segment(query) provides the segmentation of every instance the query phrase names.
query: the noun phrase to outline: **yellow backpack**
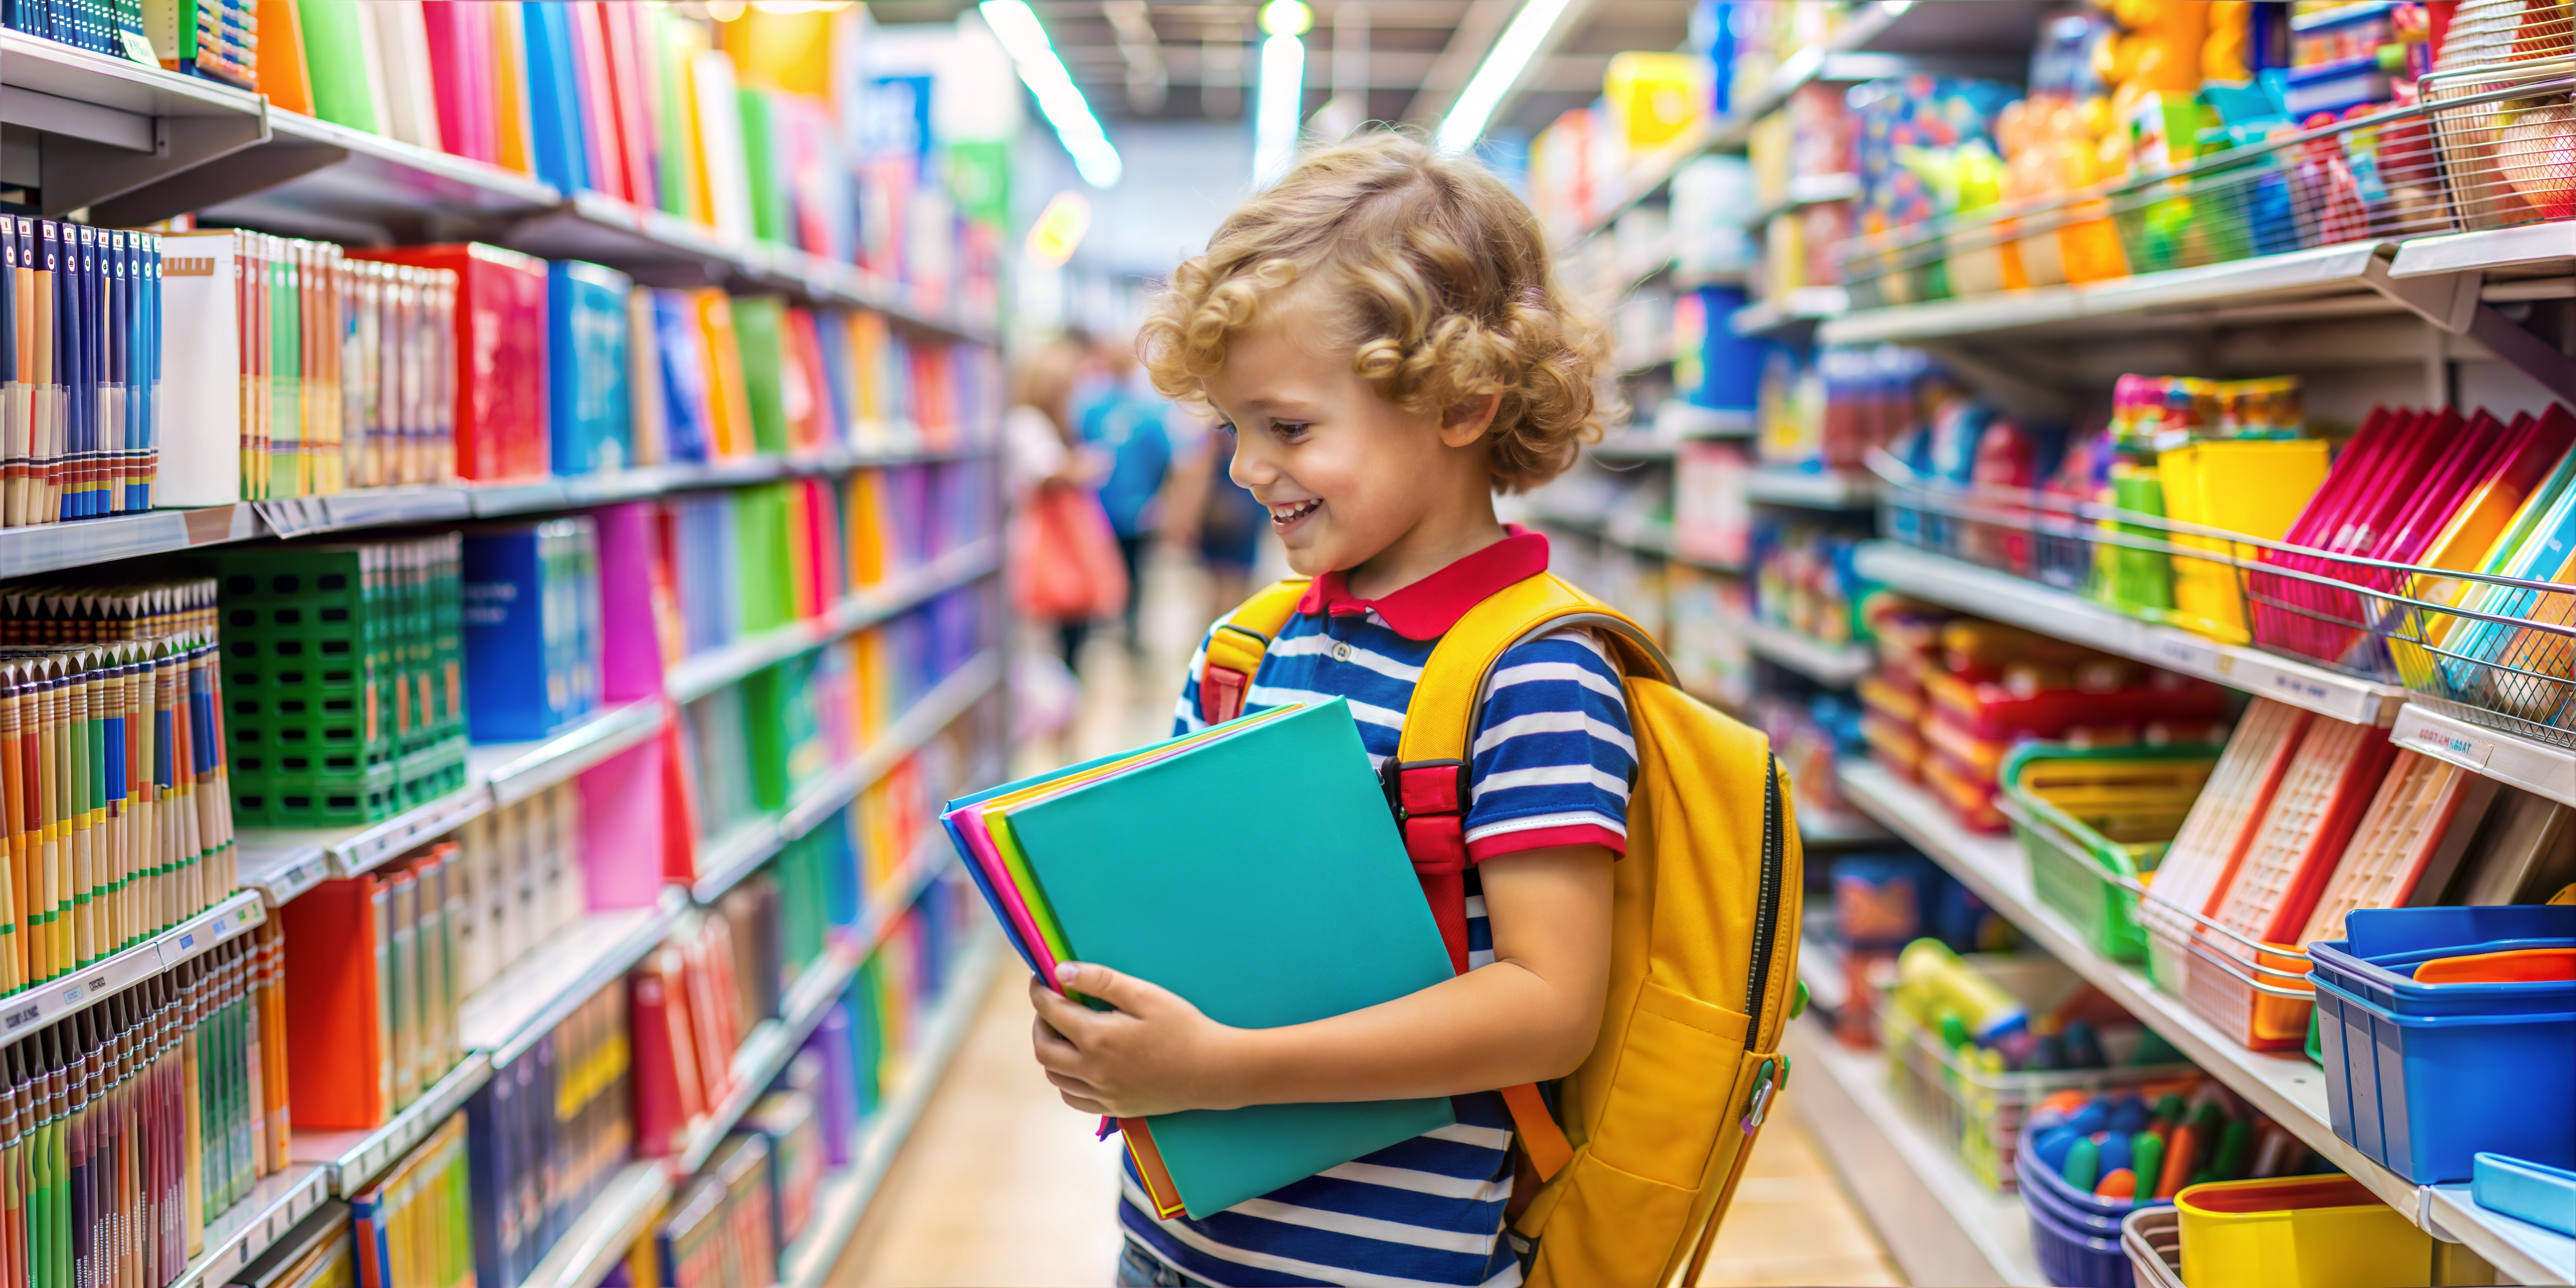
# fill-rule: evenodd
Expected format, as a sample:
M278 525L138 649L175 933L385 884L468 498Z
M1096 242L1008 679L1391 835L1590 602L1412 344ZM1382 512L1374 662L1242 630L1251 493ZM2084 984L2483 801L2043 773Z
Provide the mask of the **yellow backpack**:
M1556 1087L1554 1114L1535 1086L1503 1089L1523 1151L1544 1184L1513 1225L1536 1244L1532 1285L1647 1285L1695 1281L1753 1142L1789 1071L1778 1045L1791 1008L1802 897L1802 856L1787 783L1762 734L1682 693L1660 648L1630 619L1544 572L1500 591L1469 610L1436 644L1412 698L1390 777L1390 797L1427 896L1463 971L1463 768L1495 664L1510 646L1571 625L1590 628L1611 645L1620 664L1639 771L1628 802L1626 855L1614 866L1614 932L1608 1004L1592 1055ZM1201 714L1213 719L1236 715L1270 641L1289 620L1306 583L1296 578L1261 590L1213 631L1200 681Z

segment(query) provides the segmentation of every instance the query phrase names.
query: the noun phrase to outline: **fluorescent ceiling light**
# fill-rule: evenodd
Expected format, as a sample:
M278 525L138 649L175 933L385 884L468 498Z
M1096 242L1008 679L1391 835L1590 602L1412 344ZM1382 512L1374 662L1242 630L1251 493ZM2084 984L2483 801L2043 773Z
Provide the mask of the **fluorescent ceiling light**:
M1436 146L1443 153L1464 152L1481 136L1490 119L1566 9L1570 0L1529 0L1501 35L1437 129Z
M1019 74L1086 182L1104 191L1119 183L1124 165L1078 87L1072 81L1040 21L1025 0L982 0L979 9L984 19L1013 60Z
M1305 55L1302 43L1295 35L1282 33L1269 36L1262 45L1259 92L1257 104L1254 175L1256 186L1266 188L1284 176L1294 159L1300 126Z

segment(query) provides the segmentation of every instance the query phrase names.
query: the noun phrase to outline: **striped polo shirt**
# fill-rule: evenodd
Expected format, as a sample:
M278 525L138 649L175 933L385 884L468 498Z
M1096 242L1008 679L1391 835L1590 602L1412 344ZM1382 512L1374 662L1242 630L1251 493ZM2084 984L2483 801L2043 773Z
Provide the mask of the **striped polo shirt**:
M1219 1285L1519 1284L1521 1271L1502 1229L1511 1185L1511 1121L1498 1092L1453 1097L1457 1122L1200 1220L1157 1218L1129 1159L1122 1189L1121 1221L1127 1234L1177 1271ZM1619 676L1595 638L1580 629L1554 633L1509 649L1498 664L1471 759L1472 794L1464 831L1471 861L1542 847L1596 843L1622 853L1634 748ZM1247 693L1245 712L1345 698L1373 765L1395 755L1412 691L1438 638L1476 602L1547 567L1546 539L1517 529L1508 538L1376 601L1354 598L1338 572L1316 579L1267 653ZM1465 881L1470 970L1493 962L1492 938L1473 866ZM1206 651L1203 641L1176 710L1176 733L1199 730L1197 680Z

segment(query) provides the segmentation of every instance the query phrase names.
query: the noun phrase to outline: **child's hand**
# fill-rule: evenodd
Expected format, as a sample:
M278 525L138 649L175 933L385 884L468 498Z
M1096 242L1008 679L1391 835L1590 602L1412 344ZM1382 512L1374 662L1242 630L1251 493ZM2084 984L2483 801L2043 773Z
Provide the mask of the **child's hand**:
M1054 992L1033 976L1029 989L1038 1016L1034 1028L1035 1056L1067 1104L1086 1113L1138 1117L1196 1108L1227 1108L1224 1071L1237 1030L1210 1020L1189 1003L1165 989L1094 964L1065 963L1058 967L1059 980L1070 990L1111 1003L1115 1011L1097 1012Z

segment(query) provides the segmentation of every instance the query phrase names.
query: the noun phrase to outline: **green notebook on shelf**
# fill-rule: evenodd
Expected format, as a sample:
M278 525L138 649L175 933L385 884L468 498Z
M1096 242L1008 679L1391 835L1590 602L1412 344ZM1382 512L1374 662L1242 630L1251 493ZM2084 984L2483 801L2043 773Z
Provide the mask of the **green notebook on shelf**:
M1076 960L1100 964L1171 989L1220 1022L1240 1027L1278 1027L1359 1010L1450 979L1450 961L1343 700L1293 712L1121 773L1009 807L1002 816ZM1390 1101L1256 1106L1229 1111L1188 1111L1150 1118L1152 1138L1190 1216L1201 1217L1456 1121L1446 1097Z

